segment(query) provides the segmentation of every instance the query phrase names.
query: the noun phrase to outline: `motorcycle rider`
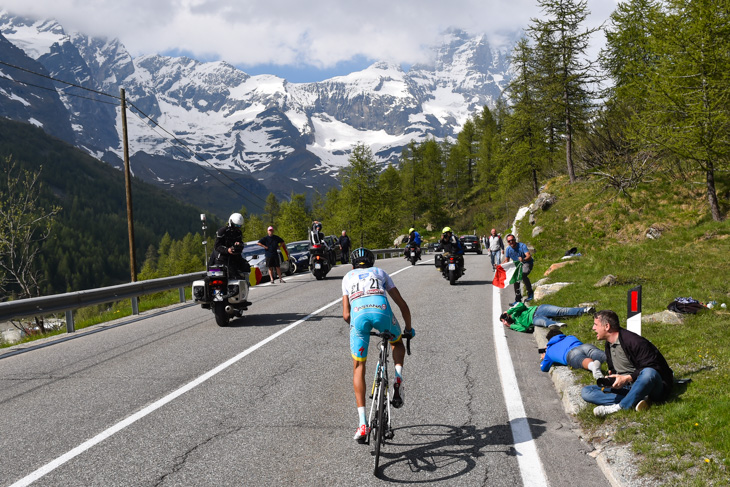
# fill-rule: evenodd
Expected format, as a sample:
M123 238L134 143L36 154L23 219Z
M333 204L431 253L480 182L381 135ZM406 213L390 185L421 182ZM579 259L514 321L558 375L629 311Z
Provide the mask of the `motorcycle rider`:
M420 234L412 226L409 230L409 235L406 243L416 247L416 254L419 261L421 258L421 247L422 239ZM405 257L406 259L409 257Z
M336 254L334 250L326 242L324 233L322 231L322 223L318 221L314 221L312 225L312 229L309 236L310 246L310 256L311 254L312 246L317 244L321 245L325 248L328 260L333 268L336 261ZM313 266L313 262L310 262L310 267Z
M463 255L464 255L464 248L457 236L453 234L451 228L447 226L442 231L442 233L438 248L447 253L458 256L458 259L463 271L465 271Z
M234 213L229 216L228 224L217 231L214 248L209 260L209 265L225 265L228 269L229 277L233 279L242 279L248 281L248 274L251 269L250 265L247 260L243 258L242 253L244 246L241 228L244 222L243 216L239 213ZM252 304L246 301L246 305Z

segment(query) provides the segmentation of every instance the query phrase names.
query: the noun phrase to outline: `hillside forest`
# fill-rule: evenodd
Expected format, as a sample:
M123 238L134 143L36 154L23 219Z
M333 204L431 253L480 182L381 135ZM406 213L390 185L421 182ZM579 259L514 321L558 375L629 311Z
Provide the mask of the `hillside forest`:
M340 186L309 199L303 194L292 194L287 202L269 195L263 214L249 215L243 206L245 240L257 240L266 234L265 228L271 223L287 242L306 239L308 226L314 218L323 222L325 233L338 235L346 229L355 243L376 248L391 246L395 238L413 227L433 237L447 224L458 233L488 233L490 228L507 229L517 209L532 200L551 177L564 176L574 185L588 179L596 181L603 190L595 196L597 204L606 204L618 198L630 203L638 185L665 179L679 185L703 187L708 218L721 222L728 211L728 190L718 190L718 180L728 174L730 151L730 2L709 0L629 0L620 3L600 33L584 28L588 2L576 0L538 0L544 15L533 19L512 53L512 81L494 107L486 107L471 116L455 140L411 142L394 165L379 167L367 145L358 144L340 175ZM125 273L98 267L113 259L122 270L127 268L124 227L114 225L115 254L100 262L84 253L72 254L70 249L81 249L73 231L59 227L43 245L38 264L44 267L43 293L75 290L119 279ZM138 244L144 256L140 279L202 270L204 263L199 220L192 208L185 214L160 211L160 217L149 221L150 235ZM86 228L93 226L101 244L113 235L90 207L83 207ZM606 45L595 60L588 57L589 37L604 34ZM67 197L64 204L49 198L48 203L64 206L54 221L71 223L63 213L76 207ZM75 275L76 257L90 261L76 281L63 276ZM205 238L211 241L217 223L210 223ZM50 269L66 272L60 279Z

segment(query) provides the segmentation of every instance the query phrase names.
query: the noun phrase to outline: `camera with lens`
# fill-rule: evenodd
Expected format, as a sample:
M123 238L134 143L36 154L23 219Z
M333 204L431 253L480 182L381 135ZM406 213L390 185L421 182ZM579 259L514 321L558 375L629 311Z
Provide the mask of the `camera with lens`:
M239 254L243 251L244 247L243 243L237 242L235 243L234 243L232 247L235 254Z
M604 377L603 378L599 378L596 382L599 387L613 387L616 378L614 377Z
M546 348L538 348L538 354L541 354L546 353Z

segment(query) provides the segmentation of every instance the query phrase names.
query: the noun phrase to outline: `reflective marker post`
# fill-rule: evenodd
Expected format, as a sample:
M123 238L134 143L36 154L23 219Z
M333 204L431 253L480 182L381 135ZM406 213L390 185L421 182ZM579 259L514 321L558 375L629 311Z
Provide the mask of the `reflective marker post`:
M641 336L641 285L636 287L629 290L627 297L627 329Z

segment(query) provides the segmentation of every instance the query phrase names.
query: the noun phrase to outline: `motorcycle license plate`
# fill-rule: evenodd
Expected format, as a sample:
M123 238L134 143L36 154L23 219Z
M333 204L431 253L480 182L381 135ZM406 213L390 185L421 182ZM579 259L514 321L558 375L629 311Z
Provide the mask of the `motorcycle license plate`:
M451 270L456 270L456 265L454 264L448 264L448 269Z
M315 269L321 269L321 264L317 263L315 265Z

